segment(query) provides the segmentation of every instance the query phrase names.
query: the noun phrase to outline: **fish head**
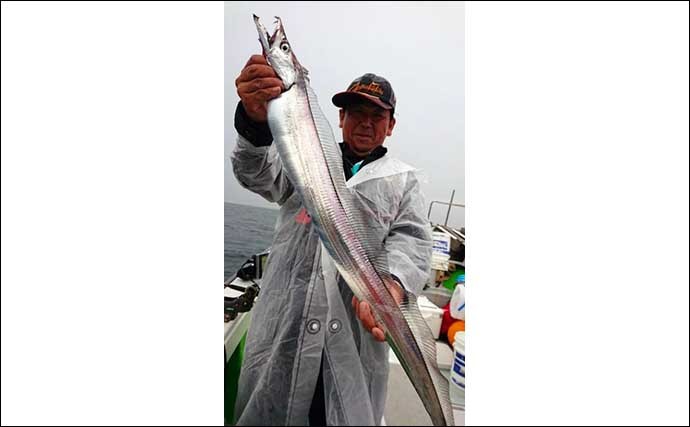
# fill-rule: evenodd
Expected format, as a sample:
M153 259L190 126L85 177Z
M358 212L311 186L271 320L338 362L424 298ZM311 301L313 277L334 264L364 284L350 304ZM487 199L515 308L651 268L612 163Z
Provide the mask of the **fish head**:
M262 46L263 54L282 82L287 90L300 78L306 78L308 72L298 61L287 38L280 18L276 16L275 29L271 36L261 23L258 16L253 15L255 24L259 35L259 40Z

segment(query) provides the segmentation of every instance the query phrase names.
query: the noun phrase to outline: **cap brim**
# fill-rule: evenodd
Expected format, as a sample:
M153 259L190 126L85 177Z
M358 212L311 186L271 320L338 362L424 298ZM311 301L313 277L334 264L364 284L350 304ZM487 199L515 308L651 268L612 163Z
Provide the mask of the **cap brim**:
M378 106L387 110L393 109L393 107L380 100L379 98L369 95L361 93L353 92L349 92L340 92L333 96L332 101L335 106L342 108L344 108L352 104L360 103L363 101L368 101Z

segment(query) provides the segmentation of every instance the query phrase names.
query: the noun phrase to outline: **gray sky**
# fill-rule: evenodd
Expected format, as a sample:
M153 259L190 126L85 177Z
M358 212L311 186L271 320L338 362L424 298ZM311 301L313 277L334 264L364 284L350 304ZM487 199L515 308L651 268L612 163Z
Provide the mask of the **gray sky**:
M390 154L422 170L423 178L422 188L428 204L433 200L448 201L454 188L455 194L454 203L465 203L464 130L464 2L225 2L225 201L264 207L277 207L239 186L234 176L228 158L235 145L236 133L233 126L234 112L238 101L234 81L250 56L262 52L251 13L258 15L268 30L272 32L274 16L281 16L287 36L300 63L309 70L313 88L338 140L343 140L338 125L338 109L331 102L332 95L345 89L354 78L368 72L384 76L391 82L397 97L396 124L393 134L384 143ZM449 225L464 226L464 208L454 208L449 219ZM435 204L430 218L437 222L444 222L447 207Z

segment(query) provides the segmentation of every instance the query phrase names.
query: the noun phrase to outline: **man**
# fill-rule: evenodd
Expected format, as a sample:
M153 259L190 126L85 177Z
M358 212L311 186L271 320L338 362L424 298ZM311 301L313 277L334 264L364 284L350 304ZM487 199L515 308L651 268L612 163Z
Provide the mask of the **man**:
M239 136L231 159L235 175L242 186L279 205L280 210L266 271L262 279L261 294L252 312L252 323L248 333L236 404L236 425L379 425L383 415L389 369L388 350L382 325L377 325L367 303L358 301L344 281L334 273L328 257L322 254L319 236L297 193L284 173L267 124L267 102L281 94L283 84L262 56L253 55L235 82L240 100L235 115L235 126ZM396 99L390 83L382 77L366 74L353 82L346 91L336 94L331 101L341 108L339 122L343 137L343 164L348 186L361 201L368 218L367 231L383 242L390 270L401 286L389 290L399 302L406 290L418 295L428 277L432 245L430 224L425 215L425 205L413 168L389 156L382 142L394 132Z

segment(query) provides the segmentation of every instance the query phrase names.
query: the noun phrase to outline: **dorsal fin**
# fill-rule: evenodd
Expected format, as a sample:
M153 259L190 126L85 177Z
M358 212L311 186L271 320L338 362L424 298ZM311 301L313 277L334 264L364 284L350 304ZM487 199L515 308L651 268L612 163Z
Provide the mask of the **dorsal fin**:
M335 139L332 128L319 106L317 96L306 81L302 80L299 84L303 84L307 95L310 110L322 148L334 188L343 206L349 206L353 208L345 211L350 226L354 229L367 256L384 280L389 277L387 260L384 255L381 243L370 238L371 234L368 229L366 220L364 216L366 211L361 205L361 200L347 187L342 162L342 153Z
M368 259L373 265L386 287L393 281L388 269L388 264L381 242L371 238L372 234L367 227L368 222L365 217L367 210L363 209L362 202L346 185L345 175L343 170L342 153L335 139L332 128L319 107L317 97L306 80L301 79L296 82L298 86L302 87L307 95L309 109L320 143L331 181L341 205L350 208L344 211L348 224L356 234ZM424 364L434 385L434 391L437 395L444 419L431 421L440 425L453 425L453 416L450 404L448 381L439 371L436 356L436 344L428 325L422 316L417 303L417 297L406 291L406 296L399 306L400 311L408 324L416 345L421 353ZM430 414L438 411L428 409ZM434 403L424 402L430 405Z
M438 367L437 359L436 342L428 325L421 313L417 301L417 297L410 292L406 292L406 297L400 307L402 313L411 330L418 347L421 351L424 361L434 385L445 419L446 425L454 425L452 407L450 403L448 379L442 375ZM431 420L436 423L439 420Z

